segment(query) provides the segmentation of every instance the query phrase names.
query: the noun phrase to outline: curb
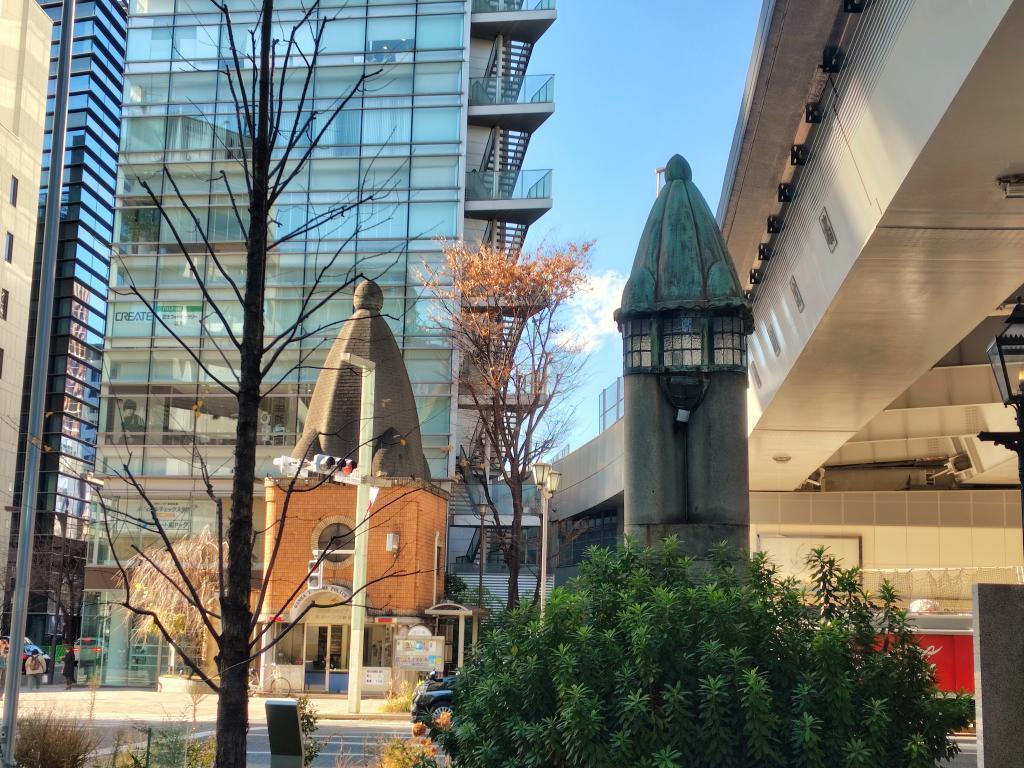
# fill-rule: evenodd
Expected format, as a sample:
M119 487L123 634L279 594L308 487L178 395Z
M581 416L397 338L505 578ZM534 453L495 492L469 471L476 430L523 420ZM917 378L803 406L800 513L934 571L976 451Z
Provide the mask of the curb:
M340 713L318 713L318 719L322 720L337 721L357 721L361 720L390 722L408 724L412 725L409 715L402 713L362 713L358 714Z

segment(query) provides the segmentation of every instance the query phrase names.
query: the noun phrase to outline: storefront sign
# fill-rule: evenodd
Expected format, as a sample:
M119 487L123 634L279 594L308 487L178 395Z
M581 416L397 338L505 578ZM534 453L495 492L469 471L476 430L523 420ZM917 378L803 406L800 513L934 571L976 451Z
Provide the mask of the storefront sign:
M364 688L376 690L385 690L390 687L391 677L391 669L386 667L366 667L364 670Z
M319 588L308 589L299 595L293 603L290 613L290 621L298 621L307 602L318 597L325 598L317 602L327 607L348 607L348 603L352 597L351 590L341 585L333 584L322 584Z
M152 505L152 511L146 504L140 504L136 516L143 521L151 521L154 513L166 532L190 532L193 514L195 507L194 502L187 500L153 500Z
M422 637L410 637L396 638L394 658L396 668L401 670L424 671L441 670L444 665L444 650L445 640L443 636Z
M198 323L202 314L202 305L196 304L158 303L153 304L154 313L144 304L130 305L133 308L117 308L112 314L113 325L117 327L117 332L122 335L135 330L149 336L155 315L167 326L173 328L184 328L190 325Z

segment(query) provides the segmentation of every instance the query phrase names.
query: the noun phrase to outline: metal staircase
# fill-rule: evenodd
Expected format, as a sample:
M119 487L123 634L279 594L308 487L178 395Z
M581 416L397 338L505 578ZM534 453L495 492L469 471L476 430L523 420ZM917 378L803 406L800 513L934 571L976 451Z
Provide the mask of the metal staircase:
M497 183L501 194L511 194L523 165L531 136L530 132L513 130L496 125L490 133L479 171L485 172L502 172ZM487 74L496 83L501 79L503 89L517 93L522 87L532 53L534 43L517 40L497 38L495 42L487 66ZM501 221L492 219L488 223L484 240L508 251L521 251L529 225Z
M497 221L488 222L484 237L484 241L496 247L502 248L507 252L514 252L522 249L528 228L525 224Z
M480 171L521 171L531 136L529 132L515 131L498 127L491 130L485 150ZM494 150L497 142L497 151Z

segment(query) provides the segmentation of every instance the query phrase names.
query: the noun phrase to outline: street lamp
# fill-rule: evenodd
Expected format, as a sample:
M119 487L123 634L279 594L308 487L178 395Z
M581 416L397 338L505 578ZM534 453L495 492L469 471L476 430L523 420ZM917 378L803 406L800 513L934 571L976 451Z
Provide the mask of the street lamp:
M1024 305L1019 297L1002 330L993 340L987 351L1003 404L1014 409L1017 430L1012 432L982 432L977 436L980 440L994 443L1017 453L1019 478L1022 484L1022 523L1024 523Z
M535 483L541 494L541 553L539 598L540 602L540 616L544 615L546 604L546 596L548 557L548 514L549 500L559 489L562 473L554 470L550 464L543 462L535 462L532 468Z

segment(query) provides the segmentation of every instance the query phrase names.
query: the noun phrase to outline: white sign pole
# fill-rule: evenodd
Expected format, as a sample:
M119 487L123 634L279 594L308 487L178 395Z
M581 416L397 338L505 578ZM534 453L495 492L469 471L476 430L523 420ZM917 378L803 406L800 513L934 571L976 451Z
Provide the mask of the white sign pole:
M350 714L360 713L363 681L363 647L366 613L366 589L370 488L368 484L371 474L373 432L375 403L375 371L373 362L352 357L347 362L362 369L358 463L360 481L357 487L352 591L350 652L349 659L348 707Z

